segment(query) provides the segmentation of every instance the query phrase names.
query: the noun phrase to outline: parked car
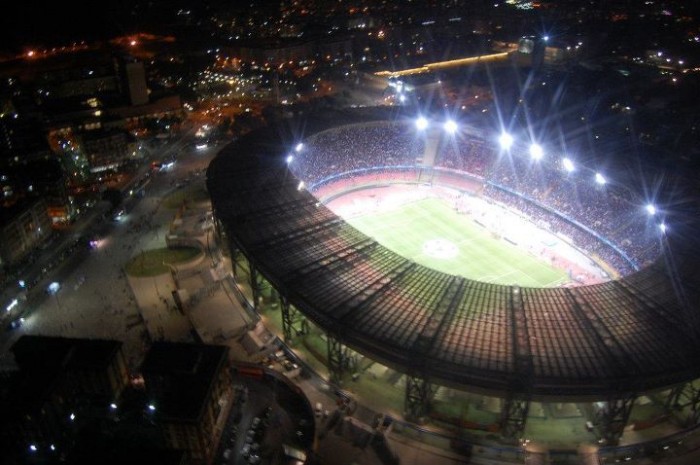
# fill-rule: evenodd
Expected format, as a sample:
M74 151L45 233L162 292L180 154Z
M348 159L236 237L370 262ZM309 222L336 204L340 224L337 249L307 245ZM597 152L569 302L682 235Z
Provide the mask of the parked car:
M21 317L11 321L8 325L8 329L13 330L21 327L25 320L23 317Z

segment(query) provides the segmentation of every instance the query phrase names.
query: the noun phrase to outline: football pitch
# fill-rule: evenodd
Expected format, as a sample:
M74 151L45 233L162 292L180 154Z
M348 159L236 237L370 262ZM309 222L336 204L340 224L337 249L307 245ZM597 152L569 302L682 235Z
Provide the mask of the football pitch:
M496 238L487 230L473 221L469 216L458 214L443 201L430 198L406 204L387 212L376 212L354 217L347 220L353 226L391 250L422 265L443 272L485 282L509 285L516 284L525 287L552 287L568 281L566 272L555 268L505 240Z

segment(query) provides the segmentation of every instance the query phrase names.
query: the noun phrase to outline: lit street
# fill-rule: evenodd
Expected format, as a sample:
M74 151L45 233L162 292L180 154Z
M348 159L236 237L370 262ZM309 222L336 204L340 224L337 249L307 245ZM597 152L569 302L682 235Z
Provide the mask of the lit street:
M176 189L175 184L186 180L203 185L208 162L215 153L215 149L181 151L181 144L174 143L160 148L152 157L157 158L177 150L179 159L170 170L153 173L151 182L146 186L144 199L136 199L134 209L118 220L87 217L93 222L80 222L76 225L83 230L94 230L106 234L99 239L97 248L91 250L85 245L67 258L66 263L48 273L34 291L39 303L26 310L25 320L20 328L12 330L3 329L1 340L3 353L8 354L9 348L21 334L39 334L72 337L109 338L123 340L132 368L136 367L143 352L147 336L139 311L123 270L124 263L143 250L164 247L168 226L174 215L174 210L160 207L164 196ZM55 294L49 295L39 286L55 281L61 285Z

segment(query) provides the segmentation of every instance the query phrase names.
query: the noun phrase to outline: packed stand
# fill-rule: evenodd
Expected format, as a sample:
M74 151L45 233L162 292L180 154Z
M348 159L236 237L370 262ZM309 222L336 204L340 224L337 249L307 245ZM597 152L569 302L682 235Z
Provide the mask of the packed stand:
M579 247L599 256L624 274L655 259L660 253L659 229L644 211L643 207L629 190L609 184L599 185L594 182L594 173L584 168L571 173L566 172L560 164L544 160L534 161L530 156L500 152L489 144L479 140L452 140L440 144L435 160L435 167L468 174L486 180L485 195L525 213L535 221L546 222L552 231L571 237ZM306 140L303 149L296 154L290 169L310 186L319 186L329 180L351 179L356 176L372 174L379 181L390 181L402 170L413 170L424 156L425 142L409 124L384 121L343 126L319 133Z
M355 172L372 169L373 173L398 167L415 167L417 159L422 158L426 145L407 124L397 124L382 122L340 127L317 134L306 140L303 150L297 154L291 168L295 175L311 186L335 176L349 175Z
M533 161L528 157L504 156L492 164L488 178L493 183L519 193L526 198L535 202L593 230L598 234L614 243L639 265L655 259L659 253L658 228L653 224L649 224L649 216L644 212L642 203L636 200L631 191L623 187L596 183L592 171L582 169L570 174L556 165L550 163Z
M485 142L476 140L472 141L459 141L454 138L441 144L436 157L436 166L442 168L454 170L470 174L482 178L486 176L487 170L495 154L485 146Z
M522 197L497 187L491 184L487 184L484 190L484 195L500 203L508 206L526 215L530 220L554 233L569 237L577 246L591 255L596 255L609 264L622 274L628 274L634 270L630 263L597 236L587 232L549 210L541 207L537 204Z
M657 227L642 210L642 206L629 190L616 186L595 184L594 174L587 170L568 173L561 166L543 161L535 161L531 157L497 152L494 148L471 142L457 144L449 142L442 144L436 160L436 167L467 172L472 175L486 178L490 185L484 194L529 214L536 212L535 219L543 219L548 216L554 230L573 238L582 247L601 256L623 273L631 270L630 263L604 243L606 239L612 242L637 265L643 265L654 260L660 254L660 245ZM600 238L595 238L574 224L580 224L594 231ZM521 194L513 196L495 186Z

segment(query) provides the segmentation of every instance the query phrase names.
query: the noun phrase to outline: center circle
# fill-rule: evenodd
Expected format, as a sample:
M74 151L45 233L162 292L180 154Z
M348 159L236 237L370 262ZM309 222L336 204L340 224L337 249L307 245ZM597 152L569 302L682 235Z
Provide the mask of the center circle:
M439 259L450 259L456 257L459 253L459 249L456 244L448 240L439 238L426 241L423 245L422 250L423 254L429 257Z

